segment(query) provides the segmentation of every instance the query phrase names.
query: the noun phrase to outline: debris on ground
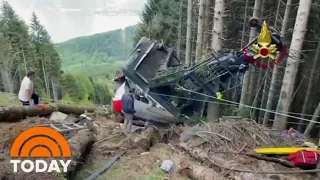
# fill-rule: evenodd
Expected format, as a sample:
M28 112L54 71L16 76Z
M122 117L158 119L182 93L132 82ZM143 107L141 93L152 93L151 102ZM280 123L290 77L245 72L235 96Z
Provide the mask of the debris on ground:
M63 122L68 116L67 114L59 112L58 110L57 112L53 112L50 116L49 120L54 122L59 123Z
M302 173L302 170L296 168L284 158L272 157L254 153L253 149L260 147L285 147L300 146L307 143L304 138L295 136L283 136L279 133L265 129L254 122L240 119L225 118L219 122L198 125L193 127L182 127L173 125L169 128L161 128L145 122L145 126L134 126L134 131L128 134L124 133L122 128L123 124L104 117L89 115L83 116L66 114L55 112L49 117L31 117L16 123L1 123L0 132L3 138L0 144L2 148L0 155L0 164L2 168L0 172L0 178L15 179L59 179L65 179L65 175L61 174L37 173L21 173L13 174L9 156L11 146L15 138L22 132L31 127L56 125L67 126L71 123L87 127L83 129L61 132L67 139L71 148L73 162L68 168L68 178L74 176L73 179L85 179L89 177L99 179L122 180L133 179L186 180L190 179L201 180L252 180L280 179L301 180L316 179L312 174ZM117 163L107 163L121 152L127 152L117 159Z
M305 174L300 174L301 178L294 175L296 169L292 170L293 165L285 159L264 156L253 153L253 149L257 147L289 147L302 145L305 141L305 139L301 138L282 136L278 133L271 131L264 131L263 127L252 121L229 119L224 120L216 123L214 122L201 125L191 138L185 143L181 142L178 146L190 154L194 158L210 167L211 167L225 177L248 179L252 179L256 180L261 179L268 178L267 174L285 174L284 177L291 179L300 179L307 180L309 175ZM283 173L277 173L274 167L280 164L283 166ZM265 162L272 170L267 170L261 167L261 162ZM285 168L283 165L291 168Z
M168 173L169 173L173 170L175 169L175 165L173 161L169 160L164 160L162 163L160 168Z
M119 153L110 159L104 167L100 169L96 172L92 174L88 177L87 176L86 180L93 180L97 178L95 177L101 176L99 175L103 175L101 174L105 172L115 163L120 159L120 157L126 153L126 151L123 151Z

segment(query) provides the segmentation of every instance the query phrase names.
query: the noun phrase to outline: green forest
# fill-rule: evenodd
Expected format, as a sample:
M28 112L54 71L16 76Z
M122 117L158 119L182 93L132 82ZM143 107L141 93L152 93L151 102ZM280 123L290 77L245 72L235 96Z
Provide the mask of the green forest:
M253 0L225 1L210 1L202 0L198 1L176 0L167 1L153 0L148 0L141 13L141 23L135 26L85 37L81 37L57 44L53 44L49 34L34 12L29 26L19 17L8 3L4 2L1 6L0 29L0 66L1 76L0 87L2 92L17 93L20 82L28 70L34 70L37 74L36 88L41 97L90 104L106 104L110 102L112 79L114 73L122 67L127 56L133 48L135 43L143 36L162 42L177 50L177 55L187 66L198 63L215 53L224 49L231 49L240 50L257 35L255 28L249 28L249 18L255 17L265 21L279 32L289 51L283 62L274 68L260 69L250 65L250 70L245 73L239 86L231 91L225 91L223 95L225 103L216 103L215 108L221 110L221 114L234 115L238 114L242 116L249 117L266 126L273 126L278 129L287 126L297 127L301 131L305 129L308 124L313 126L318 123L309 123L310 120L316 121L320 113L320 72L319 56L320 52L320 32L316 22L320 21L319 0L316 0L309 4L305 4L298 0L286 1ZM320 132L318 127L312 129L316 132Z
M41 23L34 12L28 26L16 12L8 2L1 3L0 30L0 69L1 73L0 86L0 91L9 94L18 94L21 81L28 71L32 70L36 72L35 92L36 90L42 99L61 100L67 102L86 104L110 104L112 94L112 79L115 71L121 69L127 56L133 48L132 40L135 33L135 26L90 36L75 38L59 44L54 44L51 39L50 35L46 29Z
M116 71L122 68L127 57L127 56L132 50L134 46L133 41L132 41L135 34L136 26L130 26L126 28L93 35L84 37L80 37L72 39L62 43L54 44L61 58L62 64L62 70L66 72L71 73L75 76L81 79L88 79L87 76L92 78L98 83L107 84L108 88L112 87L112 78Z

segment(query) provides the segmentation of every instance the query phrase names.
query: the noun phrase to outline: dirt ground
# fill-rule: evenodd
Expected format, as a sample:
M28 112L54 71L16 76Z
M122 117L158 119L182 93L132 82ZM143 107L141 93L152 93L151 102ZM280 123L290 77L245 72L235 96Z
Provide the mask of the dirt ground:
M33 118L29 118L25 120L19 122L13 123L0 123L0 135L1 139L0 146L0 179L9 179L7 180L14 179L21 179L28 180L35 179L40 176L41 176L42 179L53 179L54 175L50 174L46 174L24 173L17 173L13 174L13 166L10 162L10 149L12 145L13 142L17 136L25 130L32 127L42 124L48 124L49 120L45 118L41 118L35 117Z
M166 179L175 180L186 180L190 179L185 176L178 173L166 173L160 169L161 164L163 160L173 160L177 165L181 163L181 161L189 159L171 149L169 145L163 144L158 144L151 148L149 152L144 152L140 150L135 149L128 152L117 162L104 174L96 180L103 180L107 179L114 180L130 180L128 179L137 180L162 180ZM76 179L82 179L90 175L95 170L107 163L108 159L106 155L104 158L99 158L99 160L90 160L83 170L80 171Z
M142 129L137 128L137 132L130 135L125 135L122 130L119 122L101 117L96 117L95 121L98 126L95 141L90 152L79 168L74 179L79 180L87 178L104 166L113 157L120 152L125 151L127 152L106 172L97 178L99 180L180 180L197 179L191 177L189 173L183 173L185 169L193 171L193 173L204 174L211 174L211 178L202 178L198 180L270 180L274 179L287 180L313 180L315 176L302 174L282 175L275 177L263 175L257 175L250 173L246 173L227 171L221 171L214 167L201 163L193 158L187 153L177 146L179 139L174 132L178 132L179 128L171 131L164 131L159 129L163 141L155 144L148 150L137 146L132 142L132 137L140 137ZM11 146L14 140L20 133L28 128L49 123L48 118L29 118L23 121L15 123L0 123L0 133L1 137L0 146L0 180L6 179L27 180L31 179L66 180L62 175L50 174L27 173L12 174L12 164L9 163L9 154ZM215 154L215 157L221 159L218 161L224 161L224 166L250 170L257 169L266 171L271 170L286 170L286 168L269 163L242 155L228 154ZM167 173L160 169L161 163L165 160L172 160L175 165L175 170L171 173ZM73 134L66 135L66 138L70 138Z
M187 180L188 178L178 173L166 173L160 169L161 164L163 160L173 160L178 166L182 160L187 160L188 158L177 152L169 145L162 143L157 144L148 151L135 147L130 140L130 136L139 136L139 131L127 137L122 131L118 123L105 119L101 119L98 121L100 126L98 130L97 142L94 144L90 154L87 159L86 163L77 174L76 179L83 179L96 171L103 166L114 156L121 151L127 151L108 171L96 179L99 180L106 180L104 179L113 180L161 180L167 179L178 180Z

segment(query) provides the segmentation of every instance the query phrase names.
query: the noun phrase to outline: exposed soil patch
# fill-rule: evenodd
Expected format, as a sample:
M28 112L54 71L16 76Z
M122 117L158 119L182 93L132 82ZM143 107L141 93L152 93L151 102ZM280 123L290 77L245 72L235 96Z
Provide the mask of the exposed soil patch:
M176 171L173 173L166 173L160 169L161 163L165 160L170 160L174 161L178 168L182 161L191 161L191 159L186 155L179 153L166 144L157 144L150 149L150 151L144 151L140 149L134 149L130 150L114 165L104 174L96 179L101 180L107 179L114 180L126 180L130 179L135 180L143 180L141 179L150 180L161 180L165 179L180 180L188 180L189 178L185 175L180 174ZM117 152L112 152L109 156L105 154L104 158L96 159L91 159L85 167L86 168L78 173L78 177L81 178L89 176L88 170L91 174L97 167L102 167L107 162L110 157Z

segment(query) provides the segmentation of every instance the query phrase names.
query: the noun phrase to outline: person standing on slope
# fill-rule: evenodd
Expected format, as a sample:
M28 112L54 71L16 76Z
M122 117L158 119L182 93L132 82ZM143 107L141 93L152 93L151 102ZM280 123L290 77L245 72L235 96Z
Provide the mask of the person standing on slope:
M39 98L39 97L36 92L35 94L33 90L34 87L35 73L34 71L30 71L26 74L28 75L24 77L21 83L19 92L18 97L21 102L23 106L28 106L32 104L38 104Z
M125 133L129 131L129 132L133 131L131 130L132 126L133 116L135 113L136 112L134 108L134 99L133 95L135 91L135 89L131 88L130 90L129 88L129 93L124 93L121 100L122 104L122 113L123 113L125 118L124 125L124 131Z

